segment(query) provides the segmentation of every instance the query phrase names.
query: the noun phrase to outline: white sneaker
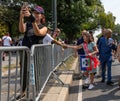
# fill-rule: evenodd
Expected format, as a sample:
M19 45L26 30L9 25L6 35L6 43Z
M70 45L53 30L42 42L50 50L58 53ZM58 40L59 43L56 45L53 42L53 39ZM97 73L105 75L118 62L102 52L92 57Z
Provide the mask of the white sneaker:
M90 84L88 88L90 90L94 88L94 85L92 84Z
M89 78L86 78L84 82L85 84L89 84Z

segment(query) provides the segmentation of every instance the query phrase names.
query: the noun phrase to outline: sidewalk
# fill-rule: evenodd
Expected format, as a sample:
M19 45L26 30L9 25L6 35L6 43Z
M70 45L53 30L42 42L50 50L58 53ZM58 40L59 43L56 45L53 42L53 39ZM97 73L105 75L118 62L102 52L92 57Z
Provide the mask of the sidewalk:
M69 93L69 88L71 84L73 79L73 75L78 65L78 58L74 58L76 59L73 61L72 61L71 65L72 63L71 69L70 71L66 70L67 71L58 72L60 71L56 72L56 73L61 81L65 84L63 85L57 82L59 81L55 80L51 77L46 86L41 96L40 101L67 101ZM8 59L7 56L5 62L4 60L2 66L4 67L8 66ZM8 71L7 71L3 73L2 72L2 76L3 76L7 75ZM12 57L11 62L15 62L15 58L13 58ZM15 72L14 68L12 71L13 72Z
M74 72L64 71L64 73L59 74L59 78L61 79L64 84L64 85L59 84L57 81L50 79L52 80L48 81L48 83L44 90L40 99L40 101L67 101L67 100L69 93L69 88L71 84L73 79L73 75L78 65L78 59L77 57L73 63L71 71L72 69L73 71Z
M4 76L8 75L8 69L9 63L8 56L6 56L5 61L2 61L2 76ZM11 67L13 67L15 66L16 59L13 55L11 58L11 62L10 60L11 64ZM16 70L14 68L12 68L11 71L13 74ZM19 67L19 69L20 69L20 68Z

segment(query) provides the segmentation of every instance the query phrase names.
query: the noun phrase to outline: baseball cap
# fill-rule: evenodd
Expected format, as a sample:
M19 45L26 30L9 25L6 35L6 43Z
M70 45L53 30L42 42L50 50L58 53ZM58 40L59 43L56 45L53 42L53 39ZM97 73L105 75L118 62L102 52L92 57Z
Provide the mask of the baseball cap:
M38 12L42 14L44 14L44 9L40 6L35 6L33 9L33 10Z

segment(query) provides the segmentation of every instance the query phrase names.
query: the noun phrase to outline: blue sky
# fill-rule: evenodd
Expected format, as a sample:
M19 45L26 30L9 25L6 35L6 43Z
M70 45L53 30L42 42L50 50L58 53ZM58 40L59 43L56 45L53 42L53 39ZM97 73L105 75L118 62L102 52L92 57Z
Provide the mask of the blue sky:
M105 11L107 14L109 11L113 13L113 14L116 18L116 23L115 21L116 25L118 22L120 25L120 0L101 0L102 4L104 5Z

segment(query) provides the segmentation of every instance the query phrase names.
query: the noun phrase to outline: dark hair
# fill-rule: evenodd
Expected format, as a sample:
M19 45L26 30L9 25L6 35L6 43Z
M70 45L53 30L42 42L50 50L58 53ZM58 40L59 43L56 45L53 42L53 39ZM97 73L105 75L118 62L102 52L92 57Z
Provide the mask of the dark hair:
M93 31L90 30L89 33L92 34L93 34Z
M43 24L45 24L46 23L45 16L46 15L42 14L42 18L40 22Z
M85 35L88 39L88 43L93 42L93 41L90 34L88 33L84 34L84 37Z

